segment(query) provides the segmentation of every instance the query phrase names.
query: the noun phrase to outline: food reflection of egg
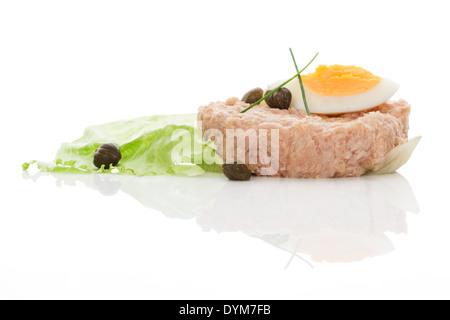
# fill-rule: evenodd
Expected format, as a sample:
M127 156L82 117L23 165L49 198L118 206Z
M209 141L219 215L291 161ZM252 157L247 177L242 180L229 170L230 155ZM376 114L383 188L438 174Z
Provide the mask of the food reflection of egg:
M370 109L377 106L390 99L398 89L399 85L393 81L385 78L381 78L360 67L336 65L328 66L322 65L316 68L316 72L301 76L305 91L306 100L311 113L324 114L337 114L360 111ZM291 107L301 110L305 109L298 79L297 78L285 85L291 92L292 96ZM269 86L269 89L273 89L282 82Z

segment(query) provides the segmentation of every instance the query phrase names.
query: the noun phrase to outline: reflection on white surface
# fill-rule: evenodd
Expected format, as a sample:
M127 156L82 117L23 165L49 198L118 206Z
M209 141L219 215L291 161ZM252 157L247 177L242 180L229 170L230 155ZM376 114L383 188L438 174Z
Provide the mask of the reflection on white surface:
M193 178L167 176L143 177L108 175L84 175L39 173L33 176L24 173L24 178L36 180L43 176L54 176L58 186L73 185L79 180L87 187L98 190L102 195L111 196L120 191L130 195L145 206L159 211L169 218L195 219L204 231L231 232L242 232L250 236L259 238L272 245L292 253L292 257L309 256L311 261L322 262L350 262L387 254L395 249L386 233L402 234L407 232L406 216L407 211L415 213L419 212L419 206L407 180L398 173L389 175L342 179L310 180L274 178L255 178L248 182L231 182L218 175Z

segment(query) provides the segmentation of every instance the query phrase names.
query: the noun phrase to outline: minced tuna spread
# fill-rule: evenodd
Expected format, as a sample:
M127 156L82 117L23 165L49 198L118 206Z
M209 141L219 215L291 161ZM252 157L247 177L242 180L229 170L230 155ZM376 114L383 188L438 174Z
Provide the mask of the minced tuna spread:
M383 160L390 150L408 141L408 124L410 105L404 100L386 102L368 111L334 116L317 115L307 116L306 113L292 108L288 110L272 109L265 105L259 105L244 113L239 113L250 104L231 97L225 102L214 102L199 108L198 117L199 128L204 134L205 139L214 139L218 152L225 160L242 160L254 174L286 177L309 178L356 177L376 168ZM252 132L256 132L257 138L252 142ZM246 141L245 145L237 143L240 139ZM216 136L219 132L223 135L219 140ZM226 139L229 134L235 135L230 139Z

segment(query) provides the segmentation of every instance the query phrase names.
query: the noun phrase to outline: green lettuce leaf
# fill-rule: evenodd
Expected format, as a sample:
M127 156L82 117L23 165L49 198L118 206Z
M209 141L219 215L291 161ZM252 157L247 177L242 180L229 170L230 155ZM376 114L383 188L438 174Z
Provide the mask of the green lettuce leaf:
M143 117L88 127L81 138L73 142L63 143L58 151L54 162L31 161L23 164L23 169L28 170L31 164L36 164L41 171L50 172L81 173L101 173L105 172L140 176L165 174L194 176L209 172L221 172L220 165L222 161L220 157L215 154L215 145L210 141L205 143L196 127L196 113L186 115L175 115ZM103 168L99 169L94 166L93 159L96 148L105 143L114 143L118 145L121 152L122 158L117 167L113 167L107 170Z

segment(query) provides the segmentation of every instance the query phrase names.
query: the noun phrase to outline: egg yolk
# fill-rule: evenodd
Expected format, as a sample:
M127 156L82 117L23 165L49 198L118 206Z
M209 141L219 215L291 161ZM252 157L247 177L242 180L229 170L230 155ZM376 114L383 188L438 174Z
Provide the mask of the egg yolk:
M375 87L381 81L380 77L374 75L370 72L360 67L352 66L335 65L329 66L321 65L317 67L315 72L302 76L302 80L305 86L306 86L314 92L326 96L343 96L359 94L367 91Z

